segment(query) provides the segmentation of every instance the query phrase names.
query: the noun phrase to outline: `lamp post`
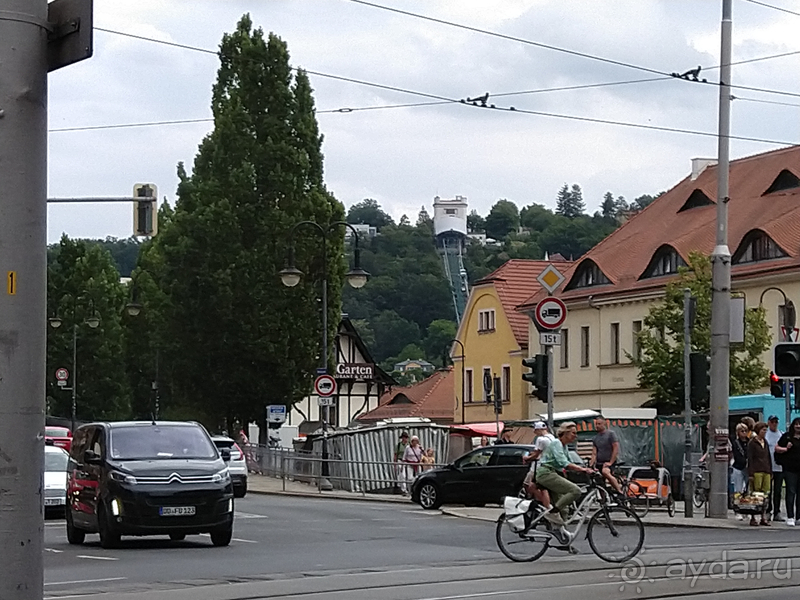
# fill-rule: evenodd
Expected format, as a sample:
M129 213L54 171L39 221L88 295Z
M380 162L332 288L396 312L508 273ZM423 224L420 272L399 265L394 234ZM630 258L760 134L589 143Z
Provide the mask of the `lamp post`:
M762 306L764 296L769 291L778 291L783 297L784 305L779 309L783 316L783 325L784 329L781 337L783 341L791 341L792 332L795 326L796 317L796 313L794 305L792 301L788 299L785 293L781 288L775 287L769 287L762 291L759 302L759 307ZM791 418L791 413L792 407L790 386L787 380L785 387L785 406L786 430L788 431ZM798 390L795 389L795 395Z
M465 383L465 362L466 358L464 345L459 339L452 339L449 344L459 344L461 351L461 356L451 357L454 359L458 358L461 362L461 385L462 389L461 402L462 424L465 424L465 404L466 400L465 391L466 388Z
M71 405L71 429L73 436L75 431L77 403L77 336L79 323L75 319L76 298L73 298L73 307L72 316L74 321L73 326L72 353L73 351L72 370L72 381L71 390L72 394ZM91 315L83 320L90 328L95 329L99 326L100 320L94 309L94 303L91 301L90 306ZM64 321L57 315L49 319L49 323L52 328L59 329Z
M359 289L365 285L369 276L367 272L360 268L360 251L358 243L358 231L350 224L343 221L337 221L324 226L312 221L300 221L293 226L289 234L289 255L287 267L279 272L283 284L288 287L295 287L300 283L303 273L295 266L294 237L298 229L302 226L311 227L315 233L319 234L322 242L322 332L321 357L321 369L327 374L328 360L328 318L327 295L328 261L327 244L329 235L341 226L349 228L353 232L354 248L354 267L347 272L345 277L352 288ZM327 461L328 454L327 441L327 429L329 417L329 406L325 404L322 421L323 432L322 451L322 476L320 480L320 489L332 489L331 483L327 478L329 471Z

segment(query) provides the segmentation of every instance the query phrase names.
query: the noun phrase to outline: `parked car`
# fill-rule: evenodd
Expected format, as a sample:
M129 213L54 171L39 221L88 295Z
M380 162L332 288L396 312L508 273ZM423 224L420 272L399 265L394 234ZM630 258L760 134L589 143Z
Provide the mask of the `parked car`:
M512 444L502 444L494 446L481 447L462 456L446 466L422 472L414 481L411 488L411 500L426 509L435 509L446 503L450 503L480 506L488 503L501 504L503 496L517 496L530 466L523 463L523 458L529 455L534 449L532 445Z
M70 544L82 544L87 533L99 533L101 546L105 548L117 547L122 535L169 535L172 540L183 540L186 535L209 533L214 546L227 546L232 538L234 511L233 488L228 466L231 454L227 449L218 450L203 426L192 422L116 422L86 424L76 430L70 451L66 519L67 538Z
M228 448L231 458L228 466L231 478L233 483L234 497L241 498L245 496L247 491L248 469L245 455L239 445L231 438L224 436L212 436L212 440L219 450Z
M47 426L45 429L45 440L51 440L55 446L62 448L69 453L72 439L72 432L67 427L53 426Z
M63 515L65 510L67 493L67 470L69 455L65 450L56 446L49 440L45 444L44 478L44 504L45 516L57 513Z

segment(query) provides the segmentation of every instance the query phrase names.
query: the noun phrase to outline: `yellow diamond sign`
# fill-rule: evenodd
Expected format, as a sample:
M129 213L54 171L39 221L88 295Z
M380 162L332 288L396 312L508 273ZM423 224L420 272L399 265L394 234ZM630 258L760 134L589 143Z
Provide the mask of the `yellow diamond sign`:
M563 275L550 263L537 277L537 281L551 294L562 284L565 279Z

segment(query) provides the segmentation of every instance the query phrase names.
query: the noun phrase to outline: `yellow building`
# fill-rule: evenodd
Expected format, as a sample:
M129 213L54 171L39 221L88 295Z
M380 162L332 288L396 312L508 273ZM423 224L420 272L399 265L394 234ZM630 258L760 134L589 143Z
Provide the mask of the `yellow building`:
M713 160L694 159L691 174L574 263L565 271L566 281L557 294L569 308L562 332L562 346L554 348L555 411L639 406L650 397L647 391L638 388L638 373L625 354L637 355L636 337L651 306L663 297L665 284L676 277L678 267L685 264L691 250L711 254L715 243L717 169ZM745 294L747 308L763 303L774 342L782 341L778 307L784 303L783 293L797 305L800 300L800 145L730 162L729 246L732 257L732 293ZM517 308L529 316L543 294L537 291ZM538 341L538 333L529 318L529 339ZM772 360L770 350L762 357L767 368L771 368ZM768 381L759 392L769 393Z
M536 278L551 261L521 260L509 260L498 269L473 285L456 338L463 344L464 357L463 368L465 376L462 383L462 347L458 344L454 345L451 354L455 367L456 412L454 422L472 423L494 421L495 417L493 406L485 402L484 376L500 377L503 403L502 420L526 419L542 411L543 403L529 397L530 384L522 380L523 369L521 361L528 356L528 317L514 309L540 288ZM559 265L565 268L570 264L562 259ZM467 400L462 404L461 397Z

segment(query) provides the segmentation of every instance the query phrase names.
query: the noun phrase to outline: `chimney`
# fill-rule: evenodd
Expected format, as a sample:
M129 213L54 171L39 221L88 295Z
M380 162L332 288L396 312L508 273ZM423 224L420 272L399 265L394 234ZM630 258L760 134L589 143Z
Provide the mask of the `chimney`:
M712 158L692 158L692 165L691 180L695 181L705 169L709 166L713 166L717 164L717 160Z

